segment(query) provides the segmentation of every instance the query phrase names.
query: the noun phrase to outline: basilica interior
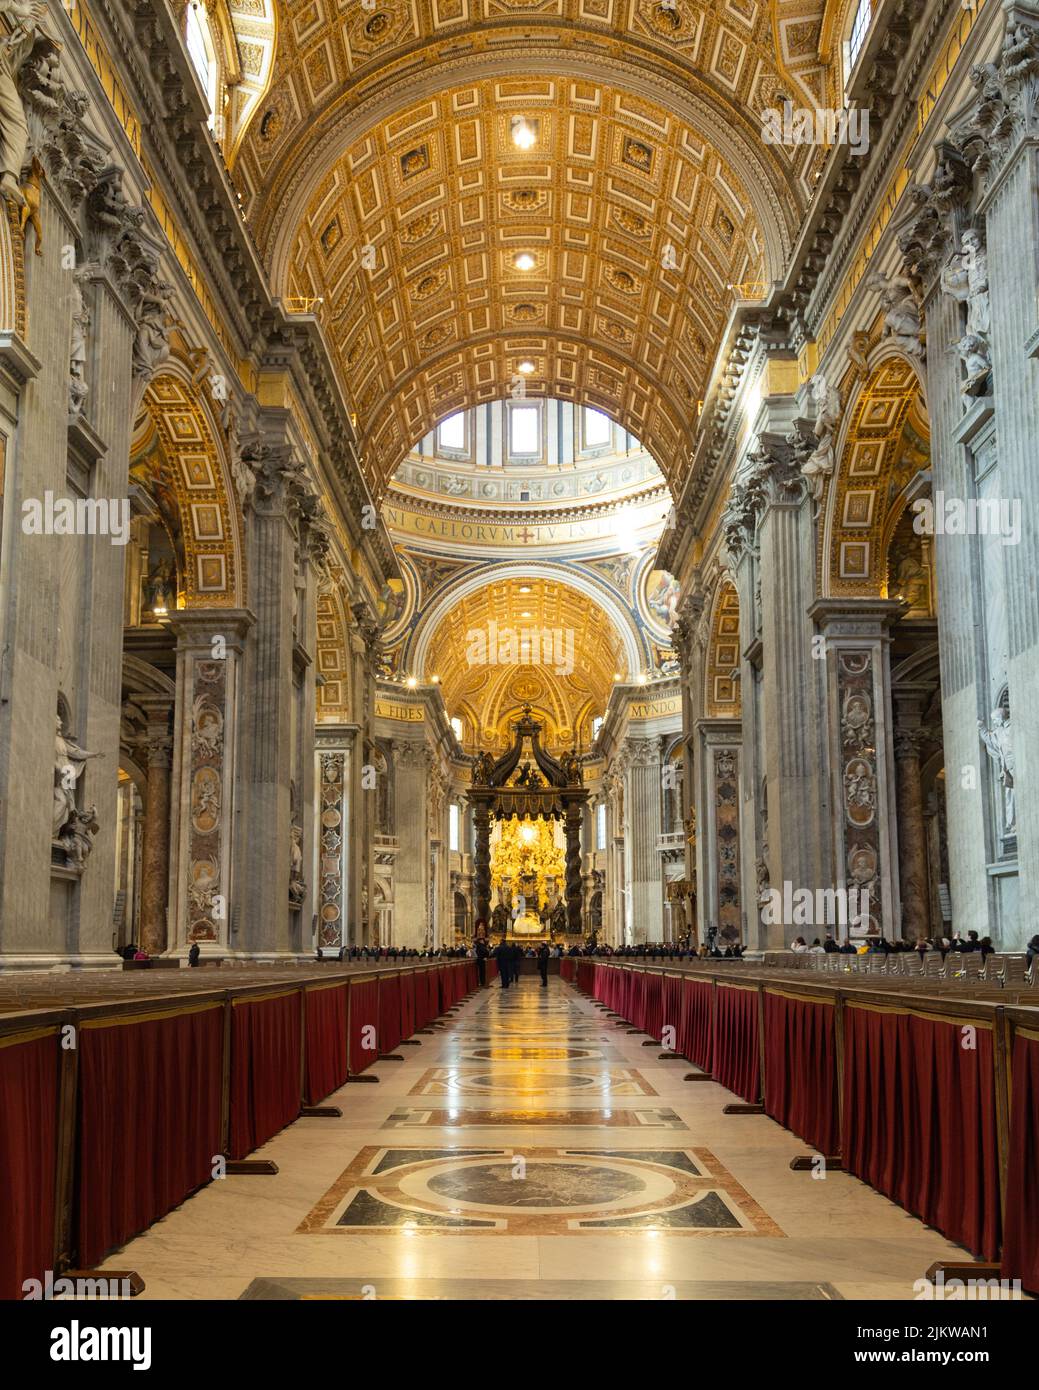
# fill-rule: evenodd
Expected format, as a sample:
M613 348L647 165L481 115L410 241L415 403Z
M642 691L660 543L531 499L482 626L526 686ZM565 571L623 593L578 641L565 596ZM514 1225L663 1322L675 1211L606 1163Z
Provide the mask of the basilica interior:
M49 1280L110 1279L148 1300L463 1299L909 1300L956 1278L1023 1299L1039 1294L1039 790L1039 739L1025 694L1039 686L1039 550L1031 491L1039 426L1039 9L1026 0L19 0L0 0L0 1172L0 1297L25 1300Z

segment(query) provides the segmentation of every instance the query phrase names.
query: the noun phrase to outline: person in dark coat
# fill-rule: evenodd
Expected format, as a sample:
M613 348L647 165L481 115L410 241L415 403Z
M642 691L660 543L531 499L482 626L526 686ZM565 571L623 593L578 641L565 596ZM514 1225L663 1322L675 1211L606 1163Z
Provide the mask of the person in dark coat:
M524 958L524 951L522 946L518 943L513 943L511 950L511 964L510 968L512 981L517 981L521 973L521 964Z
M487 922L481 918L476 924L475 929L476 933L475 952L478 974L478 982L481 987L486 986L486 962L489 951L485 935ZM484 934L480 934L482 928Z
M189 967L198 967L200 956L200 947L197 941L191 945L188 954Z
M547 988L549 957L550 959L550 949L547 942L542 942L537 951L537 958L538 968L541 978L541 984L543 988Z
M512 951L504 936L494 952L494 956L498 964L499 975L502 989L508 988L511 981Z

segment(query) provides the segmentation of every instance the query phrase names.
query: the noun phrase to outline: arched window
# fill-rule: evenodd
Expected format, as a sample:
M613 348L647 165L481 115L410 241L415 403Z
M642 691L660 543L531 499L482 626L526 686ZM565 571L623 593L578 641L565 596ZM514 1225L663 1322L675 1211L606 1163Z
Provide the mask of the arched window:
M216 131L218 111L219 67L208 15L201 0L192 0L186 11L185 41L188 54L206 98L210 112L208 122L210 129Z

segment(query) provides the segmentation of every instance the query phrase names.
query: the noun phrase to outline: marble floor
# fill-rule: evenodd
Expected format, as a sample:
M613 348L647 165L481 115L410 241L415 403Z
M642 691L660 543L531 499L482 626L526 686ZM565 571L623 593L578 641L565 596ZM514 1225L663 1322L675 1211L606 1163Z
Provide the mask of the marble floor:
M689 1064L671 1059L556 978L544 991L535 976L504 991L496 984L476 994L412 1046L373 1068L380 1084L349 1084L325 1103L341 1106L342 1118L301 1118L256 1153L278 1163L277 1176L233 1175L213 1183L105 1262L108 1269L136 1269L146 1282L145 1299L642 1299L755 1300L913 1299L915 1283L938 1258L963 1258L963 1252L848 1174L793 1172L788 1163L807 1146L763 1115L723 1115L731 1095L713 1082L687 1083Z

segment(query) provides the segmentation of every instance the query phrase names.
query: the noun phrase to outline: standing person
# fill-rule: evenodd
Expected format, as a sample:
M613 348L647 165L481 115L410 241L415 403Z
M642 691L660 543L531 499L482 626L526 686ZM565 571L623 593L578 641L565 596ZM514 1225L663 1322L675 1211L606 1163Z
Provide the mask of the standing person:
M478 973L478 982L481 987L486 987L486 960L489 952L485 936L487 925L485 919L481 919L476 923L475 930L477 934L475 944L475 955ZM479 935L482 926L484 935Z
M550 955L550 949L547 942L542 942L537 951L537 959L538 967L541 978L541 984L542 988L547 988L548 972L548 967Z
M493 953L497 961L502 990L508 988L511 980L511 973L512 955L511 950L504 936Z
M522 945L515 941L511 948L511 978L513 982L517 982L520 976L524 957L524 951Z
M196 940L190 947L188 955L188 962L190 967L198 967L200 956L200 948L199 944Z

